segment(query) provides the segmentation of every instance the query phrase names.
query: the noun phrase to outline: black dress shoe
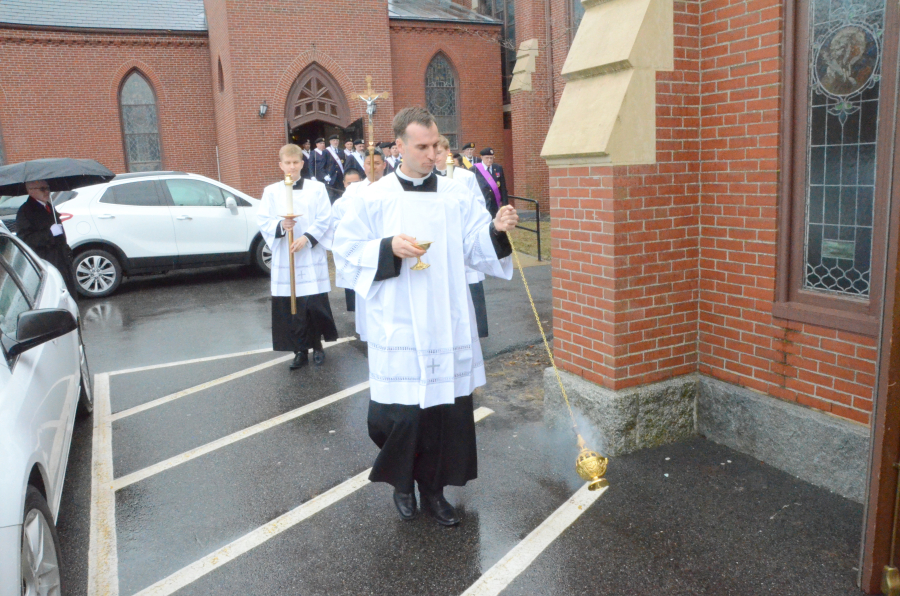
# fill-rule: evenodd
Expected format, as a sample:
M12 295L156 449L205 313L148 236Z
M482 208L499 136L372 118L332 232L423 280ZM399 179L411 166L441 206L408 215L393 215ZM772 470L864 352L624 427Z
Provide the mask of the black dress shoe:
M415 492L409 493L402 493L395 490L393 498L401 519L407 521L414 519L417 515L417 504L415 494Z
M295 357L290 365L290 370L295 370L300 368L308 364L309 360L308 353L305 351L295 353Z
M325 359L325 355L324 351L320 349L316 351L314 348L313 355L313 359L316 365L320 365L324 363Z
M420 490L422 506L422 510L426 512L440 524L446 526L453 526L460 523L459 517L455 509L444 497L442 492L430 494L431 493L421 493Z

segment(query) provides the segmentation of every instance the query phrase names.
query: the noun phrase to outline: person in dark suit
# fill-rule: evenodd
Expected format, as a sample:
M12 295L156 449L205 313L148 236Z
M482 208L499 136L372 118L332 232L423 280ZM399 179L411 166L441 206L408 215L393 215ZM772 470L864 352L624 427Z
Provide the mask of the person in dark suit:
M65 281L67 290L75 301L78 297L73 265L73 254L68 244L65 232L59 218L59 214L52 205L49 185L47 181L26 182L26 187L29 197L18 210L16 218L17 236L35 251L37 255L57 268Z
M502 167L494 163L494 151L490 148L486 148L481 151L481 161L472 168L485 199L485 205L491 216L495 217L500 207L509 204L505 177Z
M333 203L343 190L344 153L339 146L339 135L332 135L329 139L330 146L328 146L323 154L325 157L325 173L323 180L329 188L329 194ZM340 192L335 193L335 189L339 189Z

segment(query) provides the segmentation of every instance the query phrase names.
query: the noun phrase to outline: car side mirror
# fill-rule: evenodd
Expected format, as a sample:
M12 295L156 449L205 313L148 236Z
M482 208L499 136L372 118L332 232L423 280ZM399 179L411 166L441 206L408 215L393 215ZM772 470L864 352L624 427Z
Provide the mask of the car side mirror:
M225 205L228 209L234 213L237 211L237 204L236 200L232 197L226 197L225 201Z
M70 311L63 309L38 309L20 313L17 320L17 330L15 339L4 334L0 340L8 358L12 359L26 351L78 329L78 324L74 316Z

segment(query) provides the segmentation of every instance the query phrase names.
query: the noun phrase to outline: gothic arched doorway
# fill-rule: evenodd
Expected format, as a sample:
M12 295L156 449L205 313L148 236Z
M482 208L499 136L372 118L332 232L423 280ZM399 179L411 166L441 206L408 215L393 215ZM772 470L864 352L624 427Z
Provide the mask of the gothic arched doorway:
M313 63L303 70L294 82L287 96L285 111L285 130L290 142L300 144L307 140L314 142L317 137L328 137L334 134L340 135L342 139L357 138L363 134L362 119L350 122L350 112L346 97L334 77L318 64Z

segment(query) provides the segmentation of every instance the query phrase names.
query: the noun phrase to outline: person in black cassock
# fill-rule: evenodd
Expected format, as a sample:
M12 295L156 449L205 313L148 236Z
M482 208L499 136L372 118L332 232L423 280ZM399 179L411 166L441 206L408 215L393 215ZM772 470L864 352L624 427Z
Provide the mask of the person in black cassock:
M329 198L332 204L342 193L344 189L343 180L343 175L345 167L344 162L345 155L339 146L339 135L332 135L329 139L329 145L324 152L325 160L324 164L325 174L322 179L328 188Z
M433 173L440 136L433 116L422 108L405 108L394 117L393 130L404 155L400 168L352 195L335 230L333 247L336 269L365 302L370 390L368 434L380 449L369 477L371 481L388 483L394 487L394 502L402 520L415 518L418 508L414 489L417 484L423 510L444 526L459 524L459 514L443 495L445 485L460 486L477 477L477 454L472 391L485 383L485 373L464 266L506 279L512 279L511 247L506 234L519 221L514 208L505 206L493 220L463 184ZM417 240L437 239L426 252L418 247ZM430 268L412 270L419 256Z
M475 164L472 170L476 175L476 179L485 199L485 205L492 217L496 215L500 208L509 204L507 187L504 173L502 167L494 163L494 152L492 148L486 148L481 151L481 162Z
M77 288L73 268L73 256L62 225L59 219L59 214L52 205L49 184L43 181L26 182L26 187L29 197L18 210L16 218L17 236L33 249L38 256L52 264L60 273L73 300L78 299Z
M315 364L323 364L325 357L322 340L335 341L338 336L328 297L331 288L325 246L319 242L328 237L331 226L331 206L324 185L316 180L309 180L298 177L303 165L303 157L299 147L290 144L282 147L279 153L279 167L295 181L292 191L292 212L298 215L295 219L283 218L287 208L287 194L283 180L265 187L257 216L257 223L264 240L271 250L272 336L274 351L294 351L295 357L289 367L293 370L308 364L308 351L312 348ZM290 253L294 253L296 315L291 315ZM287 231L294 231L294 243L288 246Z

